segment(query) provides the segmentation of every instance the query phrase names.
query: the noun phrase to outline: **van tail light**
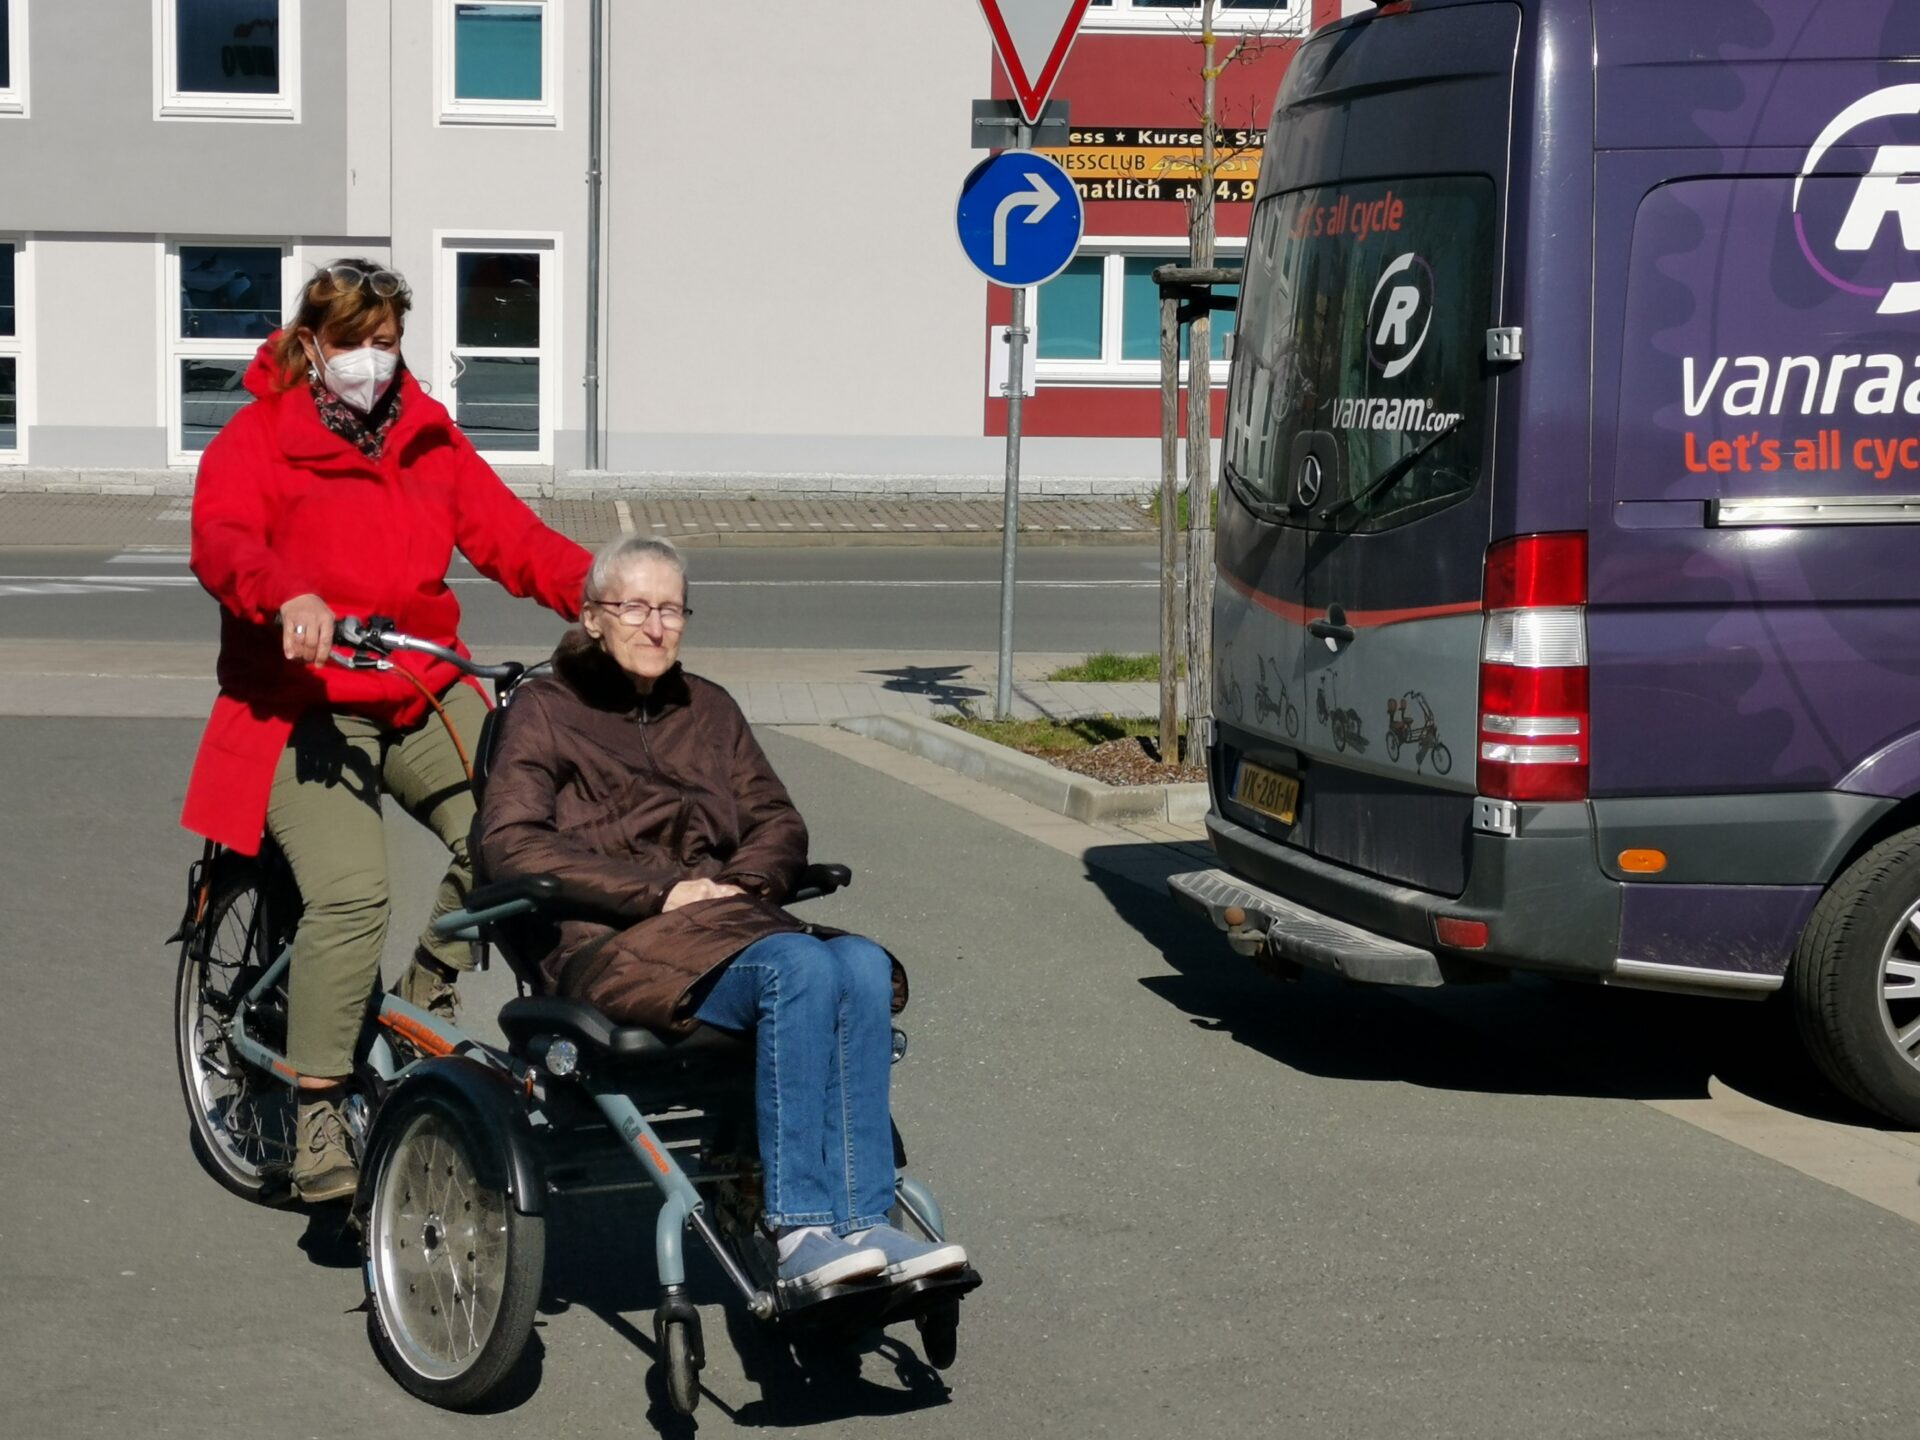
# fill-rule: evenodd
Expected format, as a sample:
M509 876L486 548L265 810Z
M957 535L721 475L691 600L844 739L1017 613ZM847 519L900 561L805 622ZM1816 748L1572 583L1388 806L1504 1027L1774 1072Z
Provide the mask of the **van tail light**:
M1522 536L1493 545L1486 560L1477 787L1488 798L1545 801L1586 799L1588 791L1590 722L1588 655L1586 642L1587 548L1585 534Z

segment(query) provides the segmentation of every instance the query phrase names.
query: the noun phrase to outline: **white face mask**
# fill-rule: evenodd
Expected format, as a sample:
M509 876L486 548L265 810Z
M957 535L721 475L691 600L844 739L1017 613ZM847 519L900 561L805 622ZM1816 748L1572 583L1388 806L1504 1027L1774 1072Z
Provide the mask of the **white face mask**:
M340 353L325 362L323 373L325 384L338 398L362 414L369 413L391 385L400 359L395 352L364 346Z

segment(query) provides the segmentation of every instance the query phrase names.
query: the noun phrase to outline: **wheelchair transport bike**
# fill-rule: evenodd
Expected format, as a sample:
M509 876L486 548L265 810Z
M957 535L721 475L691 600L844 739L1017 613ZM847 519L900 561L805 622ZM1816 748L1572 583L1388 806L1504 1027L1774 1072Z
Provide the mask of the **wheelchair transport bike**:
M553 994L501 927L516 916L554 916L563 909L554 879L536 876L476 884L464 908L435 922L441 933L472 942L480 969L496 951L512 968L522 992L498 1013L504 1045L488 1043L388 992L370 993L345 1117L362 1178L349 1212L360 1231L370 1339L385 1368L415 1396L450 1409L478 1407L511 1376L528 1342L543 1281L549 1199L562 1195L657 1191L654 1251L659 1288L653 1331L669 1403L681 1414L694 1412L705 1354L700 1315L688 1295L686 1235L696 1235L750 1314L803 1354L850 1344L868 1332L912 1321L928 1364L942 1370L955 1363L960 1299L982 1282L972 1267L894 1285L877 1278L821 1288L798 1300L781 1293L762 1215L752 1039L702 1026L681 1039L615 1023L585 1002ZM301 902L290 869L269 838L251 858L211 844L191 870L176 998L176 1052L196 1153L215 1179L238 1196L270 1204L290 1199L295 1075L286 1062L286 982ZM338 623L334 663L384 669L398 650L428 653L494 685L496 701L471 756L476 800L485 784L488 757L525 665L486 665L397 631L381 618ZM909 1175L896 1129L896 1211L935 1243L945 1239L943 1213L931 1191ZM846 866L811 864L787 903L816 899L851 883ZM894 1031L894 1061L905 1055L905 1034Z

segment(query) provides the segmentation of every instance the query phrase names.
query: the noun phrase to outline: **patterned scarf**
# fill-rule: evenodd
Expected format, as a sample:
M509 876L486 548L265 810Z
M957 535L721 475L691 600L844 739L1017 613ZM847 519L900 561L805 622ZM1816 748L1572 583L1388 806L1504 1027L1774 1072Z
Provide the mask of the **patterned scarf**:
M392 387L383 399L385 413L376 424L369 424L367 418L329 391L317 374L309 374L309 386L319 418L329 431L351 443L369 460L379 461L383 452L386 438L401 414L400 376L396 374Z

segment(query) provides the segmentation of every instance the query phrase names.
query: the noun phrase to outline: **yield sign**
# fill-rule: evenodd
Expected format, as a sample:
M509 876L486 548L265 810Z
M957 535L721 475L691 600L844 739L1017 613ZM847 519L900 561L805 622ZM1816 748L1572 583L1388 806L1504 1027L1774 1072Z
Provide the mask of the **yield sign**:
M1029 124L1037 124L1047 98L1055 84L1090 0L980 0L998 54L1010 79L1022 111Z

